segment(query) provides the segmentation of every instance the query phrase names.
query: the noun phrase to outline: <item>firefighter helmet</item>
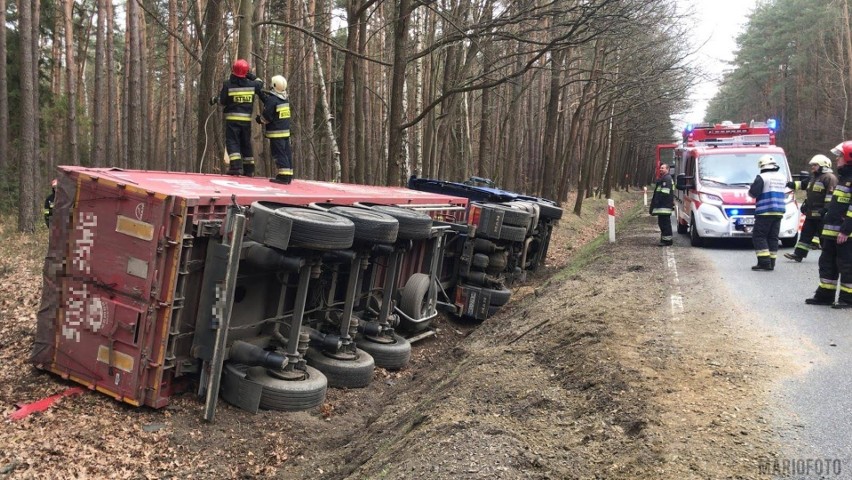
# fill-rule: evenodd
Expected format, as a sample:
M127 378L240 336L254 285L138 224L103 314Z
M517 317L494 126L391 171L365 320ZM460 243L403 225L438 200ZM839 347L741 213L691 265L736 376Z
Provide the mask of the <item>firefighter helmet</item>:
M831 160L827 157L821 154L818 154L813 156L809 163L811 166L815 165L821 168L827 168L825 169L831 168Z
M234 76L241 78L245 78L249 70L249 65L247 61L243 59L237 59L234 63L232 68L232 72Z
M840 156L847 162L852 161L852 141L846 141L834 148L839 148L840 152Z
M276 75L271 78L271 84L273 88L276 92L281 93L285 92L287 88L287 81L285 77L280 75Z
M772 156L767 154L760 157L758 161L758 165L760 170L778 169L779 167L778 165Z
M53 179L51 183L51 188L55 188L54 189L58 186L58 181L57 179Z

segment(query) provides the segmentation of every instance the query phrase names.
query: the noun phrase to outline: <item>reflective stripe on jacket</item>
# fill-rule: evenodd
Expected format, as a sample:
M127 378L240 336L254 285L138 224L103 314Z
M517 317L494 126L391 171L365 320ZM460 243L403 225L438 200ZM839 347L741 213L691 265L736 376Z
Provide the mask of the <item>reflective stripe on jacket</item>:
M650 215L670 215L673 211L673 203L672 178L670 174L666 174L657 181L651 201L650 210Z
M274 93L266 95L263 99L264 103L263 116L266 121L265 134L266 138L288 138L290 135L290 125L291 113L288 99L281 97Z
M835 188L830 202L827 207L825 215L823 219L824 223L822 233L823 236L832 237L837 237L841 232L847 235L852 234L852 200L852 168L848 167L843 167L837 170L841 175Z
M765 171L760 173L756 178L749 190L749 194L756 199L755 215L783 215L786 210L785 197L787 178L777 170L775 171Z

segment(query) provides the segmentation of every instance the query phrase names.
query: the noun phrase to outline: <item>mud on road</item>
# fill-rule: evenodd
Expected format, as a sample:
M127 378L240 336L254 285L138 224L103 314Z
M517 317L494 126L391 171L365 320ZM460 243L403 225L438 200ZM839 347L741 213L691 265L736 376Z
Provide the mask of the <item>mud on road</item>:
M548 266L514 289L513 301L501 313L478 326L441 317L435 325L438 334L415 344L410 366L396 373L379 369L369 388L354 390L331 389L321 410L297 413L263 412L253 416L221 402L213 425L201 420L203 404L188 393L161 411L129 407L94 392L63 400L47 412L0 426L0 478L269 478L360 479L364 478L493 479L615 479L760 478L758 464L772 452L771 432L760 415L769 381L782 366L751 333L736 327L737 306L720 307L713 296L677 298L684 288L673 271L703 267L688 251L674 256L655 246L658 233L655 220L643 215L621 223L617 244L594 242L583 250L568 247L597 234L606 223L601 204L595 220L579 231L566 221L557 229ZM26 363L34 332L40 280L38 266L10 260L23 257L7 251L0 267L0 409L4 417L20 403L35 401L72 385L51 374L39 372ZM714 290L713 281L690 279L690 291ZM37 241L23 238L21 248L37 248Z

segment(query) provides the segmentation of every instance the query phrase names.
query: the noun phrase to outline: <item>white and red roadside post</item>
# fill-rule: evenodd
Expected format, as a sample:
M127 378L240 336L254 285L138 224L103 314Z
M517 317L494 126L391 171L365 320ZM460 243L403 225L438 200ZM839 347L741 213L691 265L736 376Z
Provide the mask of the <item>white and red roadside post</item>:
M648 206L648 202L647 191L648 191L647 186L644 186L643 189L643 205L647 207Z
M608 215L609 237L609 242L611 243L615 242L615 211L614 202L612 199L608 199Z

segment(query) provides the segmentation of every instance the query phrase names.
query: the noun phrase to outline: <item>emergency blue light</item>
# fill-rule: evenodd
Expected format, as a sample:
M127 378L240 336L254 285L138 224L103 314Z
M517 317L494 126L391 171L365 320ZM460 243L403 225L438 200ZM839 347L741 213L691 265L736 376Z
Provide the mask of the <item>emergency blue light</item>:
M739 210L737 209L734 209L730 210L730 215L739 215Z
M685 131L688 132L692 132L694 129L694 125L691 123L687 123L686 126Z
M769 129L775 131L777 128L777 120L775 119L768 119L767 121L767 125Z

